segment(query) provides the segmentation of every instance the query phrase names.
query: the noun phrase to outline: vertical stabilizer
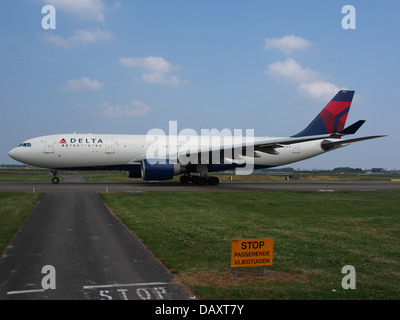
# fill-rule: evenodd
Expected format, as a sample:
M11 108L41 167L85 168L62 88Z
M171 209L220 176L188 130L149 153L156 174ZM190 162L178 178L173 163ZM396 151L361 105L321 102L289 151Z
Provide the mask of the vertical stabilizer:
M343 130L345 125L348 114L354 94L354 91L344 90L340 90L334 97L307 127L302 131L291 137L299 137L317 135L335 133L337 133Z

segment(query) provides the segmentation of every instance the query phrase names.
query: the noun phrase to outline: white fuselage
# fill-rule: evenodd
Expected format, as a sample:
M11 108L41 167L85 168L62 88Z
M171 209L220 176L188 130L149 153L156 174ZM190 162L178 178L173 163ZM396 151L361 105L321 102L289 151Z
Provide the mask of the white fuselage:
M18 147L13 149L8 153L11 157L21 162L34 166L53 169L72 168L110 167L139 164L144 159L158 156L184 153L186 150L197 151L210 150L221 146L221 144L232 145L232 141L225 143L218 139L187 139L183 143L175 136L169 136L165 139L152 139L147 135L121 135L99 134L60 134L39 137L27 140ZM242 154L248 157L253 157L255 167L273 167L295 162L319 155L325 152L321 147L321 139L293 144L283 145L278 148L276 154L258 151L253 154ZM272 140L277 138L254 137L254 142ZM229 156L222 155L217 163L222 163ZM231 150L229 157L233 158Z

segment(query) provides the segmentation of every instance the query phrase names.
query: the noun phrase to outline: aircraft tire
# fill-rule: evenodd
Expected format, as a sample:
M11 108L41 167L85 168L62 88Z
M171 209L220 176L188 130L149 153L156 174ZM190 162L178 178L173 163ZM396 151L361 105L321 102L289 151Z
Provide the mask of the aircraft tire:
M53 185L54 184L58 184L59 182L59 178L57 177L53 177L52 180Z
M220 182L218 177L211 176L210 178L209 176L208 183L210 185L218 185L219 183Z

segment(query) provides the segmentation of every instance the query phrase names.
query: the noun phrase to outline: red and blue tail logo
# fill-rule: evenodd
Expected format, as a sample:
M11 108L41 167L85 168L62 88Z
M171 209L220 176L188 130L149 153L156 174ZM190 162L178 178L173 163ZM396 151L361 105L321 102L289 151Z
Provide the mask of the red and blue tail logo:
M299 137L317 135L335 133L337 133L343 130L347 119L348 114L354 94L354 91L340 90L334 97L317 116L304 130L291 137Z

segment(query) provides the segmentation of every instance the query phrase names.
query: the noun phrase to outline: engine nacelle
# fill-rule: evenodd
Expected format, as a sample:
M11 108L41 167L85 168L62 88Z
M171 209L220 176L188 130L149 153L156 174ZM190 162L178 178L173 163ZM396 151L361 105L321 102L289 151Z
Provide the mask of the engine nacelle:
M185 168L178 164L173 163L168 160L164 160L150 159L151 160L144 159L141 164L141 175L143 180L168 180L172 179L174 175L176 175L186 172Z

